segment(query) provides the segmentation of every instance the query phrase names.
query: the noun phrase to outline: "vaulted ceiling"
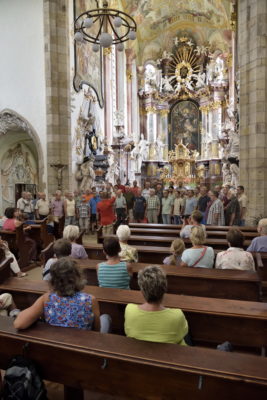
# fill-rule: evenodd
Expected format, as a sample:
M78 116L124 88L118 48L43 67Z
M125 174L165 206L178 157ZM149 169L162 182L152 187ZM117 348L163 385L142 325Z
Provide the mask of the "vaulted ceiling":
M173 38L179 34L184 34L192 37L200 45L209 42L215 50L219 49L224 52L227 52L231 43L230 18L231 14L231 0L121 0L117 1L113 0L113 4L121 5L125 11L131 15L135 19L138 29L138 38L137 42L131 44L136 53L139 65L150 59L156 59L161 56L163 50L170 51L173 45Z

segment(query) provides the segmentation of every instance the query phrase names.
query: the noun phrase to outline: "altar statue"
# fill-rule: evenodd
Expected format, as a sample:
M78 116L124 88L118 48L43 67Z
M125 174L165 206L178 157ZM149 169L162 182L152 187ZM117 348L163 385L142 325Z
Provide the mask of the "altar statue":
M162 89L168 92L172 92L174 90L167 76L165 75L162 79Z
M149 144L147 140L145 139L144 138L144 134L141 134L141 138L138 145L140 154L141 156L141 163L142 165L142 161L146 161L148 159L149 149ZM141 171L141 168L140 169Z
M162 138L158 137L155 143L155 159L158 161L163 161L163 154L164 148L164 144L161 139Z

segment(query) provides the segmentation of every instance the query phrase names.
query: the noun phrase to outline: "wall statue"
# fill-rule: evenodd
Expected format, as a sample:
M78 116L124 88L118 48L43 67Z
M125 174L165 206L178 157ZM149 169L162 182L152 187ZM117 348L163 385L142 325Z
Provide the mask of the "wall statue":
M116 180L118 179L120 174L118 162L115 159L113 151L110 151L108 155L108 162L109 166L106 177L106 181L112 184L115 184Z
M239 159L239 155L240 137L239 135L236 131L232 130L229 133L229 143L228 147L229 157L231 157Z
M228 162L224 162L222 166L223 183L223 185L231 185L232 175L231 176L230 166Z
M235 187L236 189L239 184L239 176L240 172L239 168L237 164L234 163L230 165L231 179L231 186Z
M95 162L91 159L87 159L89 158L87 156L84 160L84 162L81 166L82 181L81 182L80 189L83 191L92 187L95 179L95 173L93 167L93 162Z

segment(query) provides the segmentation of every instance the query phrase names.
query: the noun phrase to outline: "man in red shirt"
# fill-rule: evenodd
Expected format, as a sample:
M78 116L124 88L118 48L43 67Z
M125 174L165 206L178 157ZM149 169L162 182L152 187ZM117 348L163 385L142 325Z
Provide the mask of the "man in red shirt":
M125 193L125 186L121 184L121 180L119 179L117 179L117 185L118 189L122 190L122 193Z
M115 219L114 209L113 206L116 199L116 197L114 197L108 198L108 196L107 192L102 192L101 195L101 200L97 205L98 220L100 221L100 225L102 225L103 229L103 236L108 236L113 234L113 223Z
M133 181L133 185L130 189L130 191L135 195L133 196L137 197L139 188L137 185L137 181L135 181L137 180Z

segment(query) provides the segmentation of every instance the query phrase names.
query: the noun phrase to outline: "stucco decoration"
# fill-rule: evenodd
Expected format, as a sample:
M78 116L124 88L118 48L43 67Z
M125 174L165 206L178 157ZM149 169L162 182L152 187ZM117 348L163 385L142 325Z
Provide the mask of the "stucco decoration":
M35 184L36 183L39 185L38 188L40 190L44 190L47 184L43 181L44 169L44 160L41 142L37 133L31 124L24 118L20 115L14 111L10 109L5 109L0 112L0 139L2 135L7 135L9 131L15 131L19 132L22 131L28 134L32 140L34 144L38 158L37 163L38 161L38 167L37 169L38 173Z
M2 157L1 162L2 169L1 170L1 176L2 196L3 208L14 205L15 193L15 184L21 183L24 184L38 184L38 169L36 161L33 155L28 147L23 143L17 143L13 148L9 148Z
M28 131L31 129L30 128L26 121L10 112L7 111L5 112L0 113L0 135L5 134L10 130L16 130L20 129L24 131Z

